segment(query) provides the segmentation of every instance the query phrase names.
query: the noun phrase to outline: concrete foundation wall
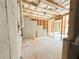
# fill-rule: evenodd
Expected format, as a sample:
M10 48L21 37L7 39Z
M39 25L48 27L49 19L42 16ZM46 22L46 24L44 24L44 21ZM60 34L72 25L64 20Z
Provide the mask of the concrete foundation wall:
M0 59L20 59L20 54L21 50L20 52L21 48L21 39L19 34L18 33L17 21L18 17L17 10L17 0L0 0Z
M9 47L9 41L8 30L8 26L6 16L6 11L5 4L5 0L0 0L0 59L10 59L10 55L9 52L10 54Z

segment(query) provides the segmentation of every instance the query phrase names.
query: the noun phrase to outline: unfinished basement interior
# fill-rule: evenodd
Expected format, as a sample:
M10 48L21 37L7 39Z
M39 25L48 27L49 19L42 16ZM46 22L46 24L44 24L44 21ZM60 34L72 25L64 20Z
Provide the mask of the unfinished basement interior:
M78 21L79 17L79 0L0 0L0 59L79 59L79 19Z

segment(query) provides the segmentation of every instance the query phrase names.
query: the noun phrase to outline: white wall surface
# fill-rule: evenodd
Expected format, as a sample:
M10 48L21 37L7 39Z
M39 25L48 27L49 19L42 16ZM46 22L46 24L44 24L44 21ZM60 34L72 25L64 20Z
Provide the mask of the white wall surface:
M24 30L23 34L24 32L23 37L26 38L34 38L35 36L35 35L37 28L37 24L29 19L30 18L25 17L24 20Z

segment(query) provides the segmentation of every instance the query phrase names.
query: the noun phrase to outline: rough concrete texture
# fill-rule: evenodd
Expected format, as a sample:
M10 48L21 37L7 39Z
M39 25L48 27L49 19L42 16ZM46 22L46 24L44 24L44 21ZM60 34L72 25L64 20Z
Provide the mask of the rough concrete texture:
M52 38L48 37L40 37L38 38L34 39L36 40L31 40L27 39L29 40L25 39L23 42L22 49L22 56L23 58L21 59L62 59L62 41L60 41L59 37Z
M10 56L9 52L10 54L9 49L9 42L8 31L8 26L7 21L6 17L7 19L6 14L5 1L6 0L0 0L0 59L10 59Z
M17 25L17 21L18 17L17 10L17 0L0 0L0 59L20 59L20 55L21 45L21 39L19 34L18 36L18 31L17 28L18 30Z
M8 26L9 30L9 34L10 46L11 59L20 59L20 53L21 43L21 39L17 38L19 37L18 32L17 21L18 17L18 13L17 10L18 12L17 7L17 0L7 0L7 10L8 20L8 24L9 28Z

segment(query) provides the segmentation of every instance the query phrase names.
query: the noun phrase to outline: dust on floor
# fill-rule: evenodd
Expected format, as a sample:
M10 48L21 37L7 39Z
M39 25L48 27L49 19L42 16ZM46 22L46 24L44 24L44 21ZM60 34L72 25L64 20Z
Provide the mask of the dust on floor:
M37 38L33 39L35 40L27 39L23 40L22 51L22 56L23 58L21 59L62 59L62 42L58 37L54 38L48 37L41 37Z

